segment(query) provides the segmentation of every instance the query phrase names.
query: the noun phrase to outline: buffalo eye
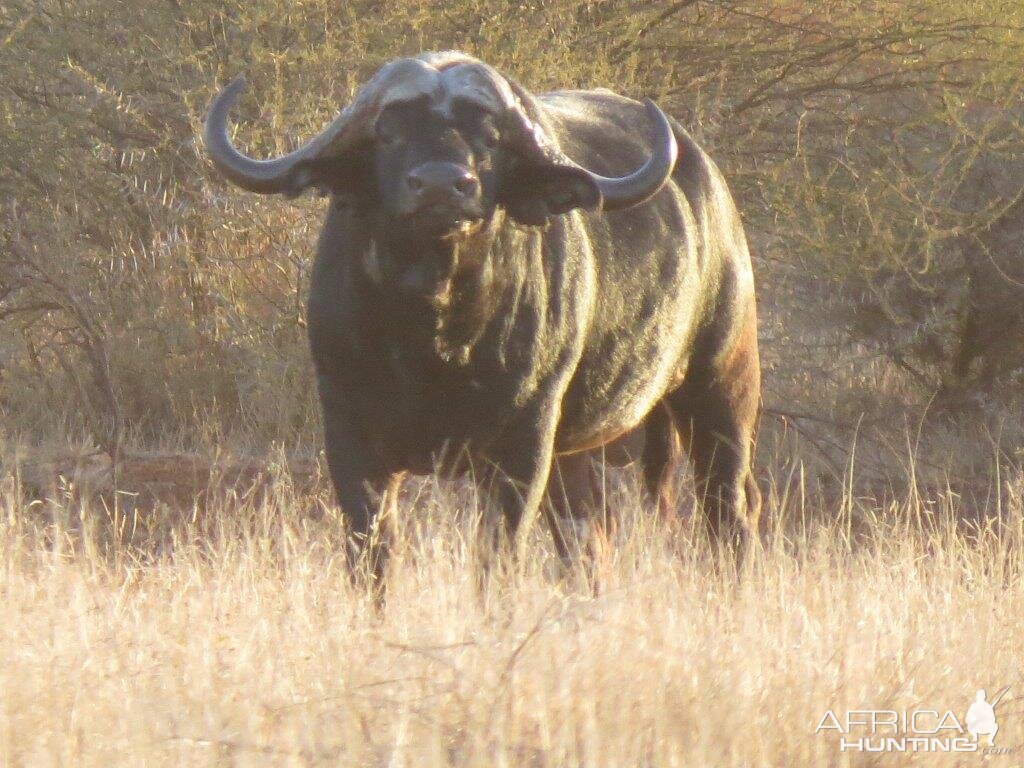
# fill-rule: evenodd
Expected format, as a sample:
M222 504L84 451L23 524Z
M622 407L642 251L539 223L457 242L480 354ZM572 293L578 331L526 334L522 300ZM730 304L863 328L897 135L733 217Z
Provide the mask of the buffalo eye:
M398 136L396 131L389 127L378 124L376 131L376 137L379 143L383 145L392 145L398 141Z
M390 145L394 144L399 140L400 136L399 128L393 112L386 110L378 119L374 127L375 136L378 142L383 145Z
M471 101L462 99L456 99L451 107L456 121L464 135L472 137L490 151L496 148L500 145L501 135L490 112L486 109Z
M494 126L490 125L484 125L482 132L482 142L487 148L492 150L498 148L500 141L500 134Z

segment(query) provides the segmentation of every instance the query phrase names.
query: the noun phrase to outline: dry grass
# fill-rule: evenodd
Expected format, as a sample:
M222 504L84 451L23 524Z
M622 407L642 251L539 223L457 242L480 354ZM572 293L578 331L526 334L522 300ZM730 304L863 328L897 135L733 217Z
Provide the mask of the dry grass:
M1004 482L998 501L1004 521L975 530L958 523L959 501L950 495L930 501L917 494L883 509L846 495L827 509L793 473L770 493L776 537L738 584L725 560L654 525L628 481L621 482L610 499L625 517L623 540L596 565L600 587L596 595L582 572L556 578L550 548L534 530L525 562L496 576L484 598L475 590L471 493L430 481L411 489L388 601L381 613L350 585L341 551L339 528L323 487L298 492L280 470L261 494L219 488L191 516L166 507L112 521L99 502L78 506L68 489L29 506L8 483L0 520L0 759L1 765L280 765L481 766L842 765L835 736L812 734L826 709L953 709L961 718L977 687L1014 686L998 708L1002 729L996 742L1015 751L988 759L994 765L1019 765L1024 756L1021 720L1024 607L1020 546L1024 538L1024 507L1019 480ZM975 764L979 757L888 756L882 764ZM877 764L877 756L853 756L849 765Z

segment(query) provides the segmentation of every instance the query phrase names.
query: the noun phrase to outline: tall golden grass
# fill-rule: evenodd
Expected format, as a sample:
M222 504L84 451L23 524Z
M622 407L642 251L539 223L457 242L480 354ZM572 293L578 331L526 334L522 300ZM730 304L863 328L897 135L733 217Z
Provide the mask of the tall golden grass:
M770 535L763 551L737 577L732 560L686 530L672 531L652 517L630 474L611 482L608 503L622 516L621 536L588 566L562 574L540 526L533 526L523 560L496 570L485 592L478 591L473 530L477 501L472 490L430 479L411 485L402 504L400 543L383 608L351 583L343 556L341 526L324 482L309 490L293 484L287 470L272 467L266 484L211 486L190 509L158 503L144 512L111 511L110 497L89 499L67 483L31 502L13 480L3 490L0 542L0 765L15 765L724 766L1020 764L1024 686L1023 482L1003 477L981 522L966 524L967 506L956 494L919 492L882 504L843 493L830 500L816 493L795 467L769 487ZM813 732L826 711L855 709L952 709L961 720L977 689L997 690L1013 685L998 707L1001 728L996 743L1012 752L991 757L840 754L836 735Z

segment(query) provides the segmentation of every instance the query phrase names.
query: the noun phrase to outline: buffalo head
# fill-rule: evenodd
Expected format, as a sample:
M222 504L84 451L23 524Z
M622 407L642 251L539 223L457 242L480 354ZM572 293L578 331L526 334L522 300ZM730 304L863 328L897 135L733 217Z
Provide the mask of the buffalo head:
M578 166L559 148L537 118L530 95L486 64L462 54L441 53L397 60L383 67L329 126L303 146L280 158L257 161L238 152L228 137L226 116L245 83L239 77L213 100L203 135L214 163L230 181L252 192L296 196L310 187L372 209L379 228L418 240L467 236L490 221L499 208L523 224L542 224L550 217L578 208L612 210L636 205L656 193L670 176L676 157L676 143L666 116L650 101L645 105L655 133L652 157L635 172L620 178L605 177Z

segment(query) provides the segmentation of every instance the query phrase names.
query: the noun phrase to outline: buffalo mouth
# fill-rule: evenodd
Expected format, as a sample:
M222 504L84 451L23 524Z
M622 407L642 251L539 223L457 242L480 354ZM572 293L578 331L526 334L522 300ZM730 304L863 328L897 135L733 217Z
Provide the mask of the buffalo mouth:
M469 237L479 231L484 221L484 215L477 210L444 204L438 204L419 208L401 217L400 224L407 235L434 239L457 240Z

